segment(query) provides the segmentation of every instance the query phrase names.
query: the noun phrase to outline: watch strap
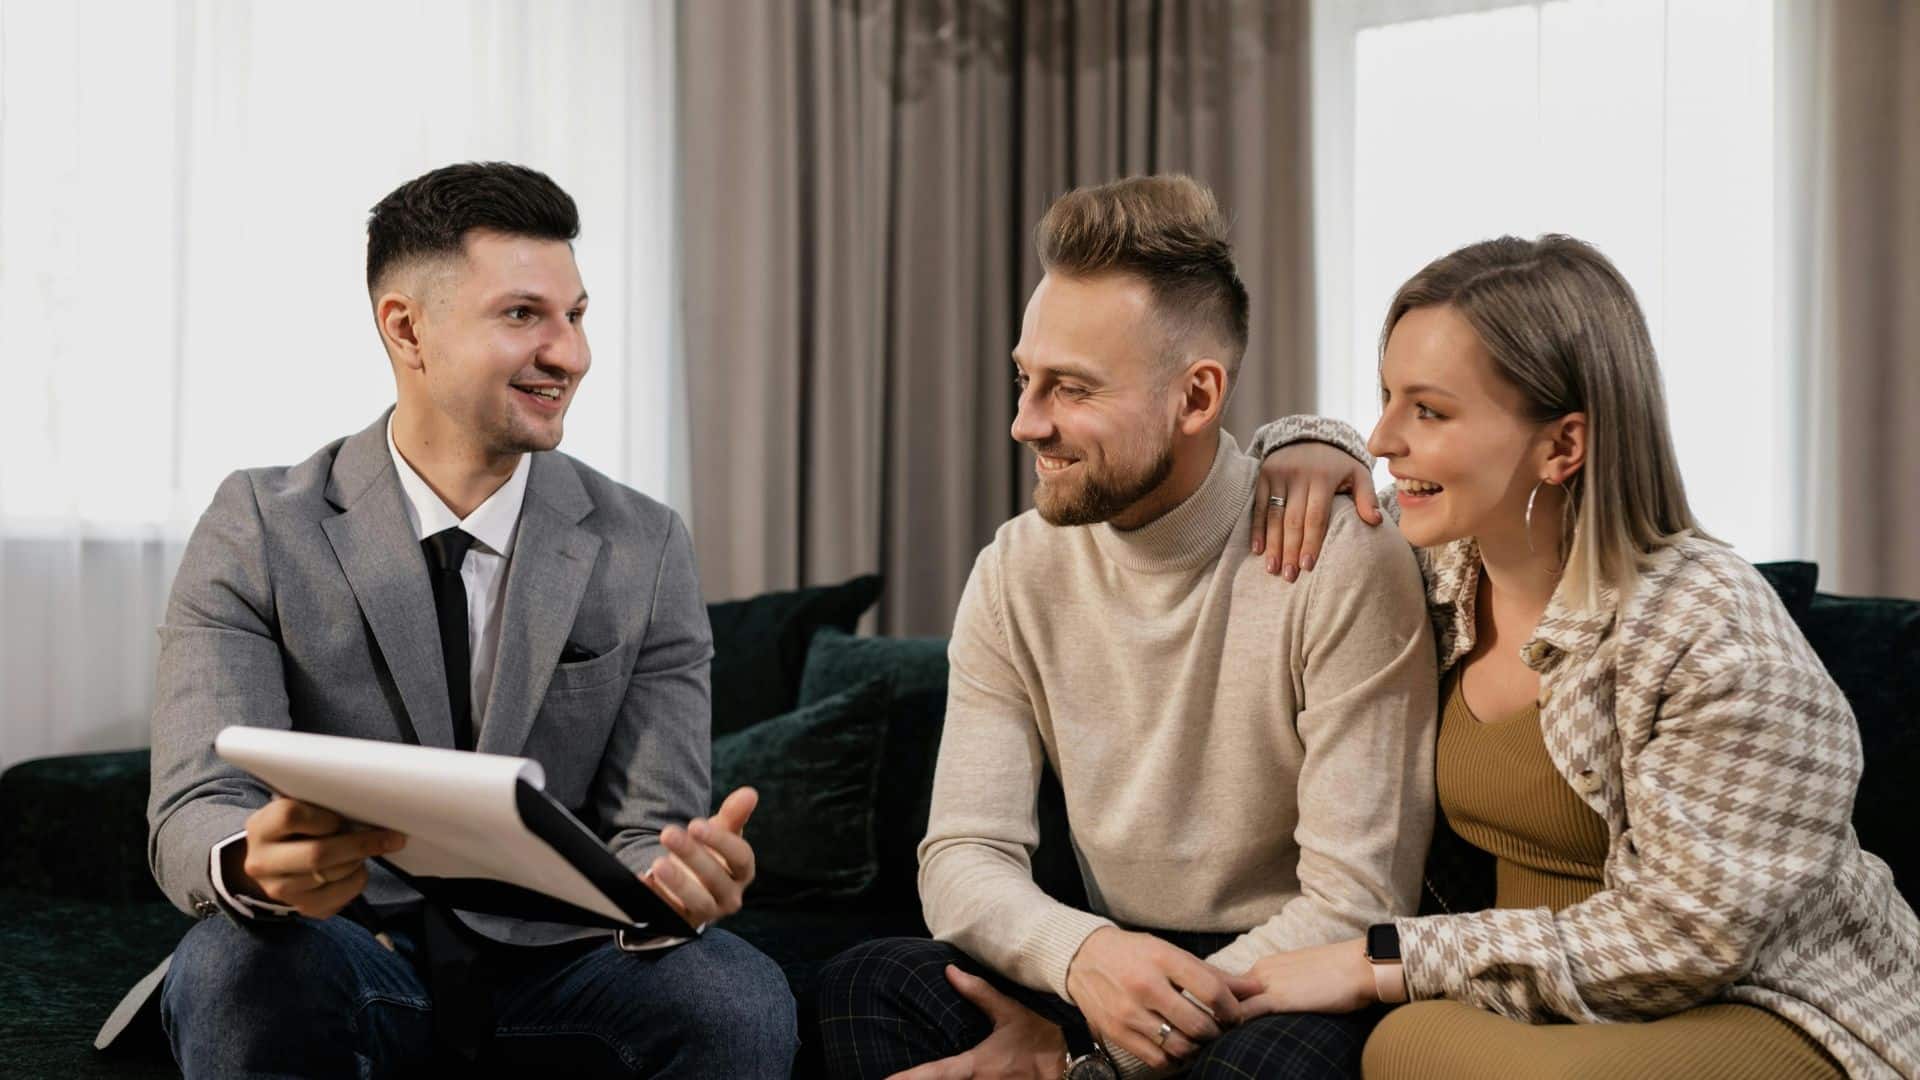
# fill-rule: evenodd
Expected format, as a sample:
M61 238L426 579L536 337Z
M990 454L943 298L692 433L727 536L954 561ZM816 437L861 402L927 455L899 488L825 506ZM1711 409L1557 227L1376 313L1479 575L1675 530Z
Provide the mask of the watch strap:
M1099 1047L1089 1029L1082 1023L1066 1022L1059 1025L1067 1048L1068 1061L1074 1061L1093 1053Z
M1377 998L1385 1004L1397 1004L1407 1002L1410 996L1405 981L1403 964L1397 961L1383 961L1370 963Z

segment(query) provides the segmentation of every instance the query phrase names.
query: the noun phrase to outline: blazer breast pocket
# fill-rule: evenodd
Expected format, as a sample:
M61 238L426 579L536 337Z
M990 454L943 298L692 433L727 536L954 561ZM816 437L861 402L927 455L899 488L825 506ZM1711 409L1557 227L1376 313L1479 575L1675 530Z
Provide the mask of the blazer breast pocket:
M583 805L591 780L600 767L602 753L625 702L628 670L627 651L616 647L604 656L556 667L522 753L541 762L546 771L547 791L569 808Z
M624 662L627 658L627 651L622 647L617 646L594 658L558 664L546 690L550 702L556 694L574 694L599 688L629 673Z

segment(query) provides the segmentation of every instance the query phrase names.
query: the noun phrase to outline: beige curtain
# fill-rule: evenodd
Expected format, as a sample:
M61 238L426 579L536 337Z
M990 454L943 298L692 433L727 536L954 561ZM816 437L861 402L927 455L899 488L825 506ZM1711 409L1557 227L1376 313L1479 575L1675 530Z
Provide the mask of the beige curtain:
M1212 186L1232 216L1238 262L1253 298L1253 337L1227 424L1243 436L1265 418L1312 406L1307 4L1248 0L807 0L774 4L697 0L680 6L680 113L686 349L692 416L693 532L708 593L714 599L880 571L888 580L876 628L889 633L945 634L974 557L1000 523L1028 506L1028 465L1007 435L1013 404L1010 357L1024 303L1039 276L1029 232L1051 199L1072 186L1154 171L1187 171Z
M1809 471L1806 480L1812 548L1821 565L1823 590L1920 598L1920 89L1920 5L1906 0L1831 0L1812 7L1813 78L1810 91L1813 174L1809 194L1811 263L1808 332Z

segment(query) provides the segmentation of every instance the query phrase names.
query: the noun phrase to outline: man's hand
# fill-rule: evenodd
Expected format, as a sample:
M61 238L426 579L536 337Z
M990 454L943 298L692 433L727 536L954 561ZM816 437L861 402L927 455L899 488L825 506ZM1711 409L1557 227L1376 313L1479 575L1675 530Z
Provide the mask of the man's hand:
M1244 996L1241 1004L1248 1019L1274 1013L1347 1013L1363 1008L1379 1000L1371 968L1364 953L1364 939L1357 939L1269 955L1256 962L1249 973L1260 981L1263 989L1251 996Z
M326 919L344 909L365 887L368 875L365 859L399 850L406 843L403 834L385 829L359 829L329 810L280 795L247 817L245 839L224 849L222 875L227 888L291 907L309 918Z
M994 1026L987 1038L966 1053L930 1062L894 1075L893 1080L1056 1080L1064 1074L1066 1044L1060 1028L995 989L991 984L950 964L944 970L949 983L964 997L987 1014Z
M1256 484L1252 510L1251 548L1253 555L1266 554L1266 569L1295 581L1300 570L1311 571L1324 542L1334 494L1351 493L1362 521L1375 526L1383 521L1371 483L1371 472L1343 450L1325 443L1300 442L1273 452L1263 460ZM1277 514L1269 499L1271 495L1285 499L1285 510Z
M730 794L712 818L697 818L684 829L671 826L661 832L661 841L671 854L657 857L641 878L670 904L691 926L698 927L740 910L744 892L755 876L755 855L742 833L757 803L757 791L741 787Z
M1081 1010L1094 1034L1109 1046L1118 1046L1156 1070L1162 1070L1193 1053L1199 1045L1219 1036L1223 1027L1238 1024L1244 1014L1240 999L1258 993L1262 985L1249 977L1229 975L1159 938L1108 926L1098 929L1085 940L1069 965L1066 988L1074 1004ZM1171 1029L1162 1042L1159 1031L1163 1022Z

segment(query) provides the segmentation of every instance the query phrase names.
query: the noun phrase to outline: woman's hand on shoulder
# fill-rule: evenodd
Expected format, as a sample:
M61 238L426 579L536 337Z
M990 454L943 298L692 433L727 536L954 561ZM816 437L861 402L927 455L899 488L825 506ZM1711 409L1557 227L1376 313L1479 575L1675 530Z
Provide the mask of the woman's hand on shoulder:
M1251 553L1266 556L1266 570L1294 582L1301 570L1311 571L1322 550L1335 494L1352 494L1361 520L1377 527L1383 519L1371 486L1371 472L1342 449L1320 442L1297 442L1274 451L1263 460L1256 484L1252 510Z

